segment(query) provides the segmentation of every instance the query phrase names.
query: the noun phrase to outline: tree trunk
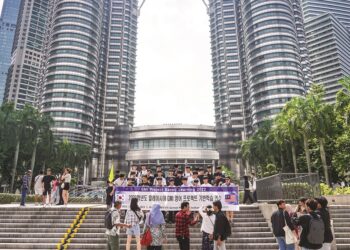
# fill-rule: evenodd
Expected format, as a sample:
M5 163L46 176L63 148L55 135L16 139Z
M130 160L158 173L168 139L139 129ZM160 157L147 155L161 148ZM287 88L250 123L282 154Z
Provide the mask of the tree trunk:
M329 181L328 168L326 160L325 145L325 140L322 138L319 139L320 147L320 154L323 167L325 179L327 185L330 185Z
M281 163L282 171L285 171L285 161L283 152L281 149L280 153Z
M11 181L10 192L12 193L14 192L13 188L14 190L14 184L15 180L16 170L18 162L19 151L20 147L20 142L19 138L16 145L16 149L14 157L12 173Z
M311 160L309 146L308 138L305 133L304 135L303 133L304 143L304 147L306 158L308 170L308 173L311 174Z
M292 157L294 169L295 174L297 174L298 173L297 164L296 150L295 147L293 140L291 143L292 155Z
M30 185L33 177L35 164L36 158L37 147L38 143L38 139L36 137L34 144L34 146L31 159L31 168L32 174L30 178L30 183L29 181Z

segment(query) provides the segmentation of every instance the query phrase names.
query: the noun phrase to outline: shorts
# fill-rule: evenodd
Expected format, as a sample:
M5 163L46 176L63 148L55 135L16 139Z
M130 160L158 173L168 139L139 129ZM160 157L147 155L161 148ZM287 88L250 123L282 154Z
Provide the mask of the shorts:
M44 189L43 194L44 196L51 195L51 189Z
M67 192L70 188L70 184L68 183L64 183L64 185L63 190L67 190Z
M140 228L139 224L137 224L133 226L132 227L127 229L126 232L127 235L130 236L140 236Z
M40 187L41 188L37 187L34 187L35 196L36 195L42 195L43 193L43 189Z

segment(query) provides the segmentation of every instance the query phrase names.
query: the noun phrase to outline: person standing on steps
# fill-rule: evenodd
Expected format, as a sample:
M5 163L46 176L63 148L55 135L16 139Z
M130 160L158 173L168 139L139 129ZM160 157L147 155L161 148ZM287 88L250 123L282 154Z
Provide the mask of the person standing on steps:
M321 196L321 197L314 199L316 200L318 204L317 209L317 213L319 214L323 221L325 226L325 229L324 240L322 248L319 250L331 250L332 240L333 242L333 236L331 228L331 221L330 214L328 210L328 201L325 197Z
M190 239L189 226L191 225L195 225L198 221L198 217L195 217L192 221L189 202L182 202L181 205L181 210L176 214L175 219L175 234L176 238L178 241L180 250L189 250L190 248Z
M213 250L214 248L213 234L214 230L214 226L216 217L214 213L213 209L211 205L207 205L209 206L204 206L199 209L199 212L202 218L201 233L202 231L202 250Z
M120 250L120 244L119 240L120 228L124 228L123 227L127 228L131 227L131 225L120 223L120 210L122 205L121 201L116 201L113 206L110 210L111 212L112 228L110 229L107 228L105 233L107 236L107 249L110 250Z
M221 201L217 201L213 202L213 207L216 217L214 225L213 237L214 241L214 250L226 250L226 244L225 244L227 239L231 234L231 227L230 223L225 215L221 210L222 210L222 205Z
M257 178L255 174L256 173L252 173L251 175L252 189L252 194L255 202L258 202L257 191Z
M52 185L52 181L55 180L55 177L51 175L51 170L49 167L47 170L47 174L43 177L42 181L43 185L43 202L44 208L47 204L47 197L48 199L48 204L51 205L51 195Z
M271 221L273 230L273 234L274 234L277 240L279 247L280 250L294 250L295 248L294 243L290 244L287 245L285 236L285 232L283 228L287 225L292 232L294 231L294 232L296 236L295 228L292 222L288 212L284 210L286 210L286 204L284 200L280 200L277 202L278 210L273 213L271 217Z
M35 204L37 207L38 203L39 198L42 202L43 189L42 184L42 180L44 176L43 173L44 173L42 170L38 173L40 174L36 176L34 180L34 184L35 200Z
M149 213L146 214L145 224L144 228L143 233L145 233L147 228L149 228L152 236L152 240L151 245L147 247L147 250L162 250L162 245L167 242L167 236L165 232L166 223L165 222L164 217L159 204L153 204L153 205Z
M126 213L125 219L125 223L131 225L131 227L127 229L126 233L127 235L126 250L130 250L131 244L132 236L135 236L137 246L137 250L141 250L140 233L140 224L142 224L144 215L138 205L138 199L136 198L132 198L130 204L130 208Z
M31 170L28 170L25 175L24 175L22 179L21 194L21 201L20 206L25 206L26 198L27 195L30 189L30 183L29 183L31 178L31 174L32 174Z
M244 193L243 204L246 204L248 199L249 199L250 203L252 204L254 203L254 199L252 198L251 189L251 184L249 180L249 177L245 175L244 178Z
M62 177L61 178L63 183L62 186L62 190L63 188L62 194L64 205L65 206L67 206L69 197L69 193L71 178L71 170L70 168L66 168Z

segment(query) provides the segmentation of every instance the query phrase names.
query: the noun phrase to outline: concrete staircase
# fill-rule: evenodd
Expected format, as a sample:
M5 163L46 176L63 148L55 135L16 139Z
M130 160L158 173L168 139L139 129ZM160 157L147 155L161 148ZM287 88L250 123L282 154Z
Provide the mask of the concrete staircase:
M235 217L232 231L232 235L229 239L226 245L228 249L270 249L268 250L279 249L275 239L258 207L254 206L241 206L241 211L235 213ZM68 249L78 249L82 250L89 249L106 249L106 241L104 223L105 208L91 208L76 236L71 240ZM191 250L197 250L201 249L201 239L200 226L198 225L191 230ZM168 242L165 249L170 250L174 249L179 249L178 244L175 238L175 226L173 225L167 225L167 229ZM121 236L121 249L125 249L126 238L125 231L122 231ZM131 249L136 249L134 243Z
M65 233L70 226L80 209L76 208L52 207L48 208L36 207L15 207L17 208L9 207L4 208L0 208L0 249L57 249L57 245L63 237Z
M335 206L330 206L329 211L330 209L331 219L333 220L333 224L335 235L337 247L338 250L344 249L349 250L350 248L350 205L333 205Z

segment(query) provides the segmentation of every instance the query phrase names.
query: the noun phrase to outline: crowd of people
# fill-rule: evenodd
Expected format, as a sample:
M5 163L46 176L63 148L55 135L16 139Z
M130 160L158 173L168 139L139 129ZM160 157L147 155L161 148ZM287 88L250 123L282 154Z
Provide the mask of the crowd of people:
M157 203L153 205L149 212L144 215L143 211L139 208L137 198L131 198L130 206L126 213L124 223L121 223L121 212L122 202L117 200L106 214L106 220L111 220L112 222L107 221L105 224L111 226L106 226L106 233L108 240L108 250L120 250L119 239L119 235L122 228L126 228L127 239L126 246L126 250L129 250L133 236L136 241L137 250L141 250L142 245L147 247L147 250L161 250L163 245L167 243L166 224L164 214L161 210L161 206ZM193 212L191 211L189 202L181 202L180 211L176 212L175 221L175 232L174 236L178 242L180 250L190 250L190 226L196 225L197 223L201 223L202 241L202 250L226 250L226 240L231 234L231 225L226 215L222 211L222 206L221 201L216 201L211 205L207 205L200 208L199 211ZM148 230L151 236L149 241L146 244L143 238L141 241L141 235L145 236Z
M106 197L106 202L108 207L111 207L115 187L126 186L138 186L181 187L200 187L198 186L206 187L217 186L230 187L240 185L237 183L233 183L231 177L225 175L220 166L216 167L214 172L212 165L205 168L193 168L188 165L185 166L183 171L178 165L175 165L167 171L164 171L161 166L157 166L155 172L145 166L141 166L139 169L138 166L132 166L128 174L123 173L117 170L115 174L115 180L107 182ZM258 201L256 191L256 183L257 179L254 173L250 176L244 176L244 198L243 203L247 205L247 202L254 203Z
M71 168L64 168L62 174L57 175L53 175L51 170L49 167L44 175L44 171L40 171L38 175L34 179L34 183L35 205L37 206L41 204L43 206L62 205L67 206L69 198L70 183L72 178L71 175ZM27 194L30 192L32 176L32 171L28 170L22 178L21 191L21 201L20 206L25 206Z
M333 239L330 216L328 209L328 200L324 197L318 197L320 198L310 199L303 198L299 200L298 205L294 211L293 210L291 205L282 200L277 202L278 210L273 213L271 217L271 220L273 231L279 245L279 250L307 250L312 249L331 250L331 246Z

